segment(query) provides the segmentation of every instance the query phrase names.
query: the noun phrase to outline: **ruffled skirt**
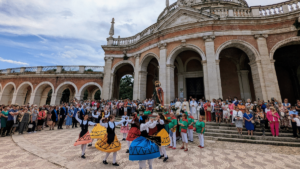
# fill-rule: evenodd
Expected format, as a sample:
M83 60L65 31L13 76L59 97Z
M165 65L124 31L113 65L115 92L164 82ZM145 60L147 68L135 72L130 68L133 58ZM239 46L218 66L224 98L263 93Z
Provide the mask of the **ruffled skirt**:
M139 137L141 134L140 130L136 127L132 127L129 131L126 139L128 141L132 141Z
M85 133L81 138L79 134L79 137L74 144L74 146L87 144L92 142L92 140L90 136L89 132Z
M105 135L104 138L101 138L96 142L95 147L99 150L103 152L111 153L112 152L116 152L120 150L121 148L121 143L118 141L117 136L115 136L114 141L110 144L107 143L108 139L107 135Z
M156 136L161 137L161 146L166 146L170 144L170 140L168 132L164 129L162 129L162 130L158 132L158 133L153 136Z
M98 125L94 127L90 135L92 139L99 139L104 137L107 133L107 129L104 127L98 124L96 124Z
M129 133L129 126L122 126L121 129L121 133L127 133L125 134Z
M150 140L142 136L141 136L137 138L131 143L129 150L129 160L134 161L147 160L154 159L160 157L160 155L159 146Z

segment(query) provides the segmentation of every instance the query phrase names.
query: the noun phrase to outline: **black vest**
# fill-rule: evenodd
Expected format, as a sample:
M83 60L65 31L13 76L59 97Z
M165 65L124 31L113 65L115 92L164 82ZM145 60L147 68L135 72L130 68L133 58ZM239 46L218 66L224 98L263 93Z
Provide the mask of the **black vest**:
M115 134L115 129L116 127L114 122L113 121L114 125L114 128L112 128L114 129L110 128L109 123L108 121L107 133L108 137L107 143L110 144L114 142Z
M83 120L81 124L80 123L81 130L80 137L84 136L88 131L88 122L90 121L87 121L86 125L83 124Z

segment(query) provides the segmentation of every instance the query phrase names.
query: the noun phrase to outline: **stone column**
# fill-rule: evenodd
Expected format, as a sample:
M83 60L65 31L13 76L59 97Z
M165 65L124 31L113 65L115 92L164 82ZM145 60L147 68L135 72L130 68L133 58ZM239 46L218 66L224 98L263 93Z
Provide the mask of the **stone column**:
M180 96L181 92L181 90L180 90L181 88L183 93L184 93L185 89L184 88L184 75L182 73L178 73L178 98L182 98L182 99L186 96L183 95L183 97Z
M203 38L205 41L206 55L207 61L207 65L203 67L204 69L206 68L203 73L208 74L203 77L207 77L208 85L206 86L211 86L207 89L208 88L204 89L209 91L204 92L207 93L206 98L210 99L217 99L221 97L222 97L221 84L220 73L218 72L219 70L218 64L216 60L214 45L214 42L215 36L211 35L209 36L204 36Z
M261 100L265 100L267 99L266 94L265 85L263 77L261 62L261 60L256 60L258 61L253 61L249 63L250 67L251 67L253 82L254 87L255 91L256 100L260 99Z
M133 100L141 99L140 100L142 99L138 97L140 97L140 89L139 84L141 83L139 79L139 73L140 69L139 71L140 66L139 62L141 54L138 54L133 57L135 57L135 61L134 76L134 81L133 96Z
M208 76L207 67L207 61L205 60L202 61L203 71L204 83L205 97L206 99L210 99L209 92Z
M87 66L79 66L79 73L83 74L85 71L85 67Z
M160 64L159 73L159 80L161 84L162 89L165 91L164 103L169 105L168 100L170 100L170 98L165 97L171 95L165 92L168 92L167 85L167 67L166 63L167 57L167 47L166 49L167 44L165 43L161 43L159 44L158 45L158 46L160 50L160 55L159 66Z
M17 96L18 96L17 93L16 94L14 91L12 100L11 104L16 104Z
M262 74L265 85L265 87L263 93L265 94L264 99L266 100L270 100L272 96L273 97L277 99L281 99L279 91L276 89L279 89L277 80L277 76L275 70L274 63L272 63L269 57L269 52L266 39L269 36L267 35L261 34L259 35L255 35L256 41L257 41L258 49L260 54L261 60Z
M62 71L63 66L57 66L56 73L61 73Z
M111 78L111 74L112 64L113 58L111 57L106 57L104 58L105 60L104 74L103 83L103 92L102 96L104 100L110 99L110 94L112 89Z
M170 64L168 65L167 66L167 86L165 92L166 90L166 95L163 97L166 97L165 105L169 105L171 100L174 100L175 98L175 91L174 76L174 72L175 66Z
M145 71L140 71L138 72L139 86L139 99L142 100L146 99L146 92L147 76L147 72Z
M217 75L218 85L219 83L218 88L218 90L220 98L223 98L222 91L221 81L220 70L220 60L216 60Z
M247 70L240 70L238 73L241 86L241 94L242 98L246 100L247 99L251 99L251 93L249 81L249 76L248 78L249 71Z

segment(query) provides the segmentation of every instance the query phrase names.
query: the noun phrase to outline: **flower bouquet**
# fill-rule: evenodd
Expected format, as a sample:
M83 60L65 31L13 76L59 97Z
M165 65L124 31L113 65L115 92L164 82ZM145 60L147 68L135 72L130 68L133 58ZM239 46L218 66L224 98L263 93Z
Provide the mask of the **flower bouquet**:
M146 109L144 105L139 105L138 111L140 112L144 112Z
M155 109L156 112L165 112L165 107L161 105L158 105Z
M172 111L175 112L178 110L178 107L175 107L175 105L172 105L171 108Z

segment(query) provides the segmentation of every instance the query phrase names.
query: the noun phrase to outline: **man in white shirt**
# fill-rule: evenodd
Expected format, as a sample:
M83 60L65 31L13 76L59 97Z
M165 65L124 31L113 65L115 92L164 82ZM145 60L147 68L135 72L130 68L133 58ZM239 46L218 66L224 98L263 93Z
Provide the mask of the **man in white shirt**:
M178 99L176 103L175 102L175 107L178 108L176 112L176 115L179 115L180 113L181 107L181 103L179 99Z
M186 111L186 112L190 112L189 103L186 99L187 98L184 98L184 102L182 104L182 109Z
M197 107L197 103L193 98L190 104L191 110L190 111L193 117L195 118L199 117L197 115L197 110L196 109Z

